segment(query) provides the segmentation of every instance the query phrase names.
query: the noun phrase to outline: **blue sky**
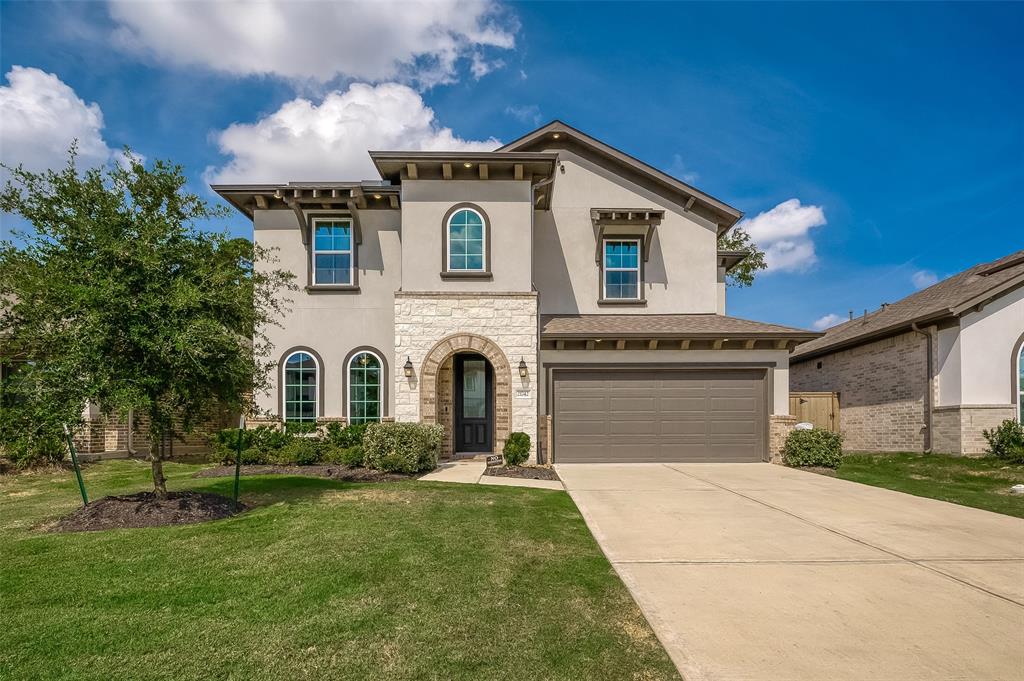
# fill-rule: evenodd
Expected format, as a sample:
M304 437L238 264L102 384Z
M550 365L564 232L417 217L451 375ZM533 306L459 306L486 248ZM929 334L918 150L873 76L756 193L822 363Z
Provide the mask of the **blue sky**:
M730 291L729 314L806 327L903 297L931 281L1024 247L1024 227L1014 204L1024 184L1024 6L1013 4L491 4L447 0L433 3L352 6L292 3L0 3L0 156L6 162L49 166L72 134L84 142L86 162L104 162L125 143L148 158L170 158L186 166L194 190L207 193L206 181L275 181L371 177L363 150L383 146L487 148L557 117L742 209L775 265L749 289ZM238 235L252 232L241 215L225 225Z

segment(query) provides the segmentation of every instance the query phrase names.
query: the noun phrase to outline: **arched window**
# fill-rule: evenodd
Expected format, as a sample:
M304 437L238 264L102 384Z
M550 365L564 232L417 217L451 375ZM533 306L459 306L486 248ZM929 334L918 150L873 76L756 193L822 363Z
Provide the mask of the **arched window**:
M1020 350L1017 360L1017 378L1018 418L1021 423L1024 423L1024 344L1022 344Z
M382 405L384 391L383 380L383 365L379 356L369 351L359 351L350 358L348 366L348 383L349 387L348 406L348 420L350 424L356 424L380 421L383 412Z
M318 378L319 368L316 360L309 352L297 351L290 354L283 363L284 417L285 422L315 422L319 412L318 405Z
M472 208L460 208L451 214L446 224L447 236L447 252L446 256L447 270L451 272L483 272L487 270L486 255L486 233L484 215Z

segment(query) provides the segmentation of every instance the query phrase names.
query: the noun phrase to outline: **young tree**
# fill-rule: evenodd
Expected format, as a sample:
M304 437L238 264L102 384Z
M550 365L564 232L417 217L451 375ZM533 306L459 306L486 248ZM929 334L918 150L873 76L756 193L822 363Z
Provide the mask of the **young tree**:
M0 243L0 339L34 359L18 370L19 385L27 387L22 400L11 400L14 411L20 403L38 411L41 404L63 417L80 412L87 401L107 413L125 414L129 410L148 417L153 483L158 497L167 494L162 465L164 442L174 435L175 422L187 433L204 416L218 409L250 411L250 398L268 381L267 340L261 329L279 319L284 301L279 292L294 289L293 274L271 267L269 253L249 241L200 230L197 223L227 216L227 212L186 191L182 167L158 159L148 167L128 152L125 163L79 172L74 146L64 169L40 173L5 166L11 176L0 194L0 210L22 216L33 228L17 233L23 244Z
M751 239L748 233L740 227L735 227L718 238L718 250L747 251L748 255L727 276L728 285L738 287L748 287L753 283L756 273L766 268L765 255Z

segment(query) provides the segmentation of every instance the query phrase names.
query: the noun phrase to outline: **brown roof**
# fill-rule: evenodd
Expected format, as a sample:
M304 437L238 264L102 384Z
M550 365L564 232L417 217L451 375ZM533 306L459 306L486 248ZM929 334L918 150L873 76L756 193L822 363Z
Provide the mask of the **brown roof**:
M1001 294L1024 284L1024 249L992 262L980 264L869 314L828 329L823 337L801 345L793 354L793 360L804 360L841 349L904 332L914 324L931 323L947 318L954 318Z
M612 337L643 337L718 338L729 335L744 338L769 337L775 338L806 339L816 338L821 335L816 332L715 314L603 314L567 315L541 315L541 334L544 339L577 337L590 338L597 336Z

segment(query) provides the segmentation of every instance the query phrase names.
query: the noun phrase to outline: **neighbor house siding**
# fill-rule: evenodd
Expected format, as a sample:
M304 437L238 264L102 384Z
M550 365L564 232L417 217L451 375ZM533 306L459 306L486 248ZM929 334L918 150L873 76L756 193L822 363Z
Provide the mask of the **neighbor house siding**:
M833 391L839 393L841 431L844 437L844 449L855 451L923 451L926 441L927 341L921 334L909 332L808 360L792 363L790 367L790 389L796 391Z

